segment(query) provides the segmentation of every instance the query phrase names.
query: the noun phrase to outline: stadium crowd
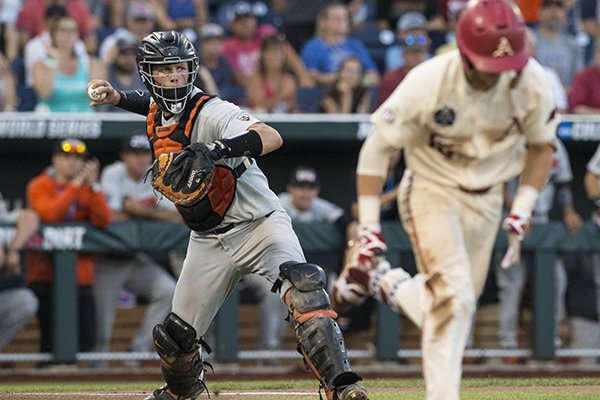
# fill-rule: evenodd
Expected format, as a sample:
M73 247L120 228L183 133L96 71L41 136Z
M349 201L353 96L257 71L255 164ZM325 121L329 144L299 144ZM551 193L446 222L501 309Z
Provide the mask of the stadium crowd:
M137 45L143 37L155 30L177 30L184 33L197 47L201 65L196 85L202 89L256 112L273 113L369 113L379 106L413 67L430 57L455 48L454 24L468 0L348 0L344 1L278 0L240 1L222 0L6 0L0 11L0 111L69 112L123 111L111 106L92 108L85 94L86 83L95 78L109 79L117 90L144 89L136 68L135 57ZM571 114L597 114L600 107L600 20L600 3L596 0L516 0L529 26L536 59L555 77L558 109ZM585 325L578 338L581 347L600 345L600 303L598 295L600 260L595 257L563 261L574 264L568 280L579 288L566 288L567 295L582 290L596 301L592 311L575 300L570 300L576 324ZM48 324L48 281L33 286L42 306L38 312ZM90 183L88 196L96 196L100 171L90 167L89 177L71 178ZM74 162L84 161L76 149L58 147L52 154ZM106 349L110 336L105 326L96 342L87 343L83 348ZM597 153L589 167L589 186L598 182ZM108 223L109 207L115 212L112 202L97 198L106 210L101 225ZM48 329L45 325L41 351L49 349ZM108 325L113 318L111 304L103 305ZM586 187L590 200L598 199L597 187ZM171 277L161 277L166 281L165 298L171 296ZM42 222L56 222L47 218L42 215ZM88 288L88 301L95 294ZM20 250L10 247L7 254Z

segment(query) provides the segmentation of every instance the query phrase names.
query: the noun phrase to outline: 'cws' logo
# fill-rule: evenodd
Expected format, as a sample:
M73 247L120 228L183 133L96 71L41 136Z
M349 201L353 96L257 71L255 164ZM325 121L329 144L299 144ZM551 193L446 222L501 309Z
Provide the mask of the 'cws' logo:
M499 39L500 40L496 49L492 54L493 57L498 58L506 56L510 56L514 55L514 51L511 46L509 40L504 36Z

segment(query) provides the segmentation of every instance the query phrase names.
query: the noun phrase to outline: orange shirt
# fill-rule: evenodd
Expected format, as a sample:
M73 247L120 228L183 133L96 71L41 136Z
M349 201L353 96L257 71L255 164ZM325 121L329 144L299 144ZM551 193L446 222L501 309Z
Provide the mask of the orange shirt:
M42 223L58 223L63 222L86 221L100 228L105 227L110 223L110 210L104 195L100 192L94 192L88 186L78 188L71 184L60 184L50 175L43 173L30 181L27 190L27 199L31 208L39 214ZM26 283L36 282L51 283L53 279L52 268L52 254L33 252L26 257ZM77 253L77 281L79 286L88 286L94 283L94 260L92 255L87 253Z
M541 5L542 0L516 0L515 2L519 7L524 17L525 21L529 24L538 22Z

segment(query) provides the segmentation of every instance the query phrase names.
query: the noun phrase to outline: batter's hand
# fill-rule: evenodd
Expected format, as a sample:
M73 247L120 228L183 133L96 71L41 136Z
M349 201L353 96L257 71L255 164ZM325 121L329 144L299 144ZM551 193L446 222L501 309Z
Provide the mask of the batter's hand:
M88 106L94 106L108 104L116 106L121 100L121 96L119 92L113 88L109 81L98 79L92 79L88 84L86 89L88 89L88 96L91 101ZM95 92L101 97L93 98L90 96L89 89L95 89ZM106 97L102 97L103 94L106 94Z
M382 256L387 252L387 245L383 237L379 224L361 224L358 228L358 260L359 264L369 267L373 266L373 257Z
M529 213L521 212L512 212L504 219L503 228L506 230L508 238L508 249L501 262L501 267L506 269L520 262L521 252L521 243L529 227L530 216Z

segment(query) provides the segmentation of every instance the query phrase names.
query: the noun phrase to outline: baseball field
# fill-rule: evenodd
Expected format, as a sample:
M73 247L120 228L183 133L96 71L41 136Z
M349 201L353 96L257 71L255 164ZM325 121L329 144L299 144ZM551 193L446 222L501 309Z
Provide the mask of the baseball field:
M463 382L461 400L589 400L600 399L600 378L466 378ZM62 400L116 400L143 399L151 389L161 384L155 381L143 382L59 382L0 383L0 400L39 400L43 399ZM313 380L277 380L221 381L209 382L210 398L218 400L293 400L320 399ZM419 379L370 379L365 382L369 389L371 400L415 400L424 398L423 380ZM208 399L205 393L199 399Z

